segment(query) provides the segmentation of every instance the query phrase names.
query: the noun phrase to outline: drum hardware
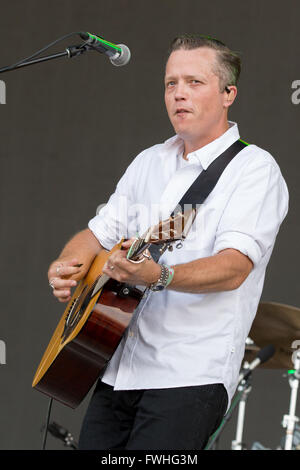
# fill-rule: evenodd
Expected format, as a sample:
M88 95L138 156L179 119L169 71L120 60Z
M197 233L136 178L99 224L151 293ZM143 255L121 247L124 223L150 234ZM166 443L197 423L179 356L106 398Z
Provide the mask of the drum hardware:
M289 381L291 389L291 393L289 413L284 416L282 425L286 428L286 432L284 448L287 450L292 448L300 450L300 427L297 425L298 419L295 415L298 388L299 388L300 371L299 362L299 351L297 354L297 363L293 364L293 358L296 354L293 348L293 344L300 342L300 308L274 302L261 302L259 306L245 345L244 368L253 361L259 350L269 344L273 344L275 348L275 354L267 362L259 364L260 368L288 370ZM220 435L224 427L231 417L234 410L239 404L239 410L236 434L235 438L232 442L232 449L244 449L245 445L242 441L246 403L251 390L250 375L247 380L239 381L236 394L229 409L220 426L211 438L205 449L209 450L217 448ZM269 450L261 444L256 441L251 448L254 450Z
M235 440L232 441L231 450L245 450L246 448L242 441L245 417L246 403L250 392L252 388L250 382L251 373L254 369L260 365L265 363L273 357L275 353L275 349L273 345L269 344L260 350L257 354L255 359L251 363L245 362L242 370L240 374L239 379L238 391L241 391L241 398L240 396L236 433ZM246 340L246 347L250 347L253 348L254 343L252 339L248 337L248 343Z
M240 396L238 412L236 431L235 439L232 442L231 446L231 450L246 450L246 446L243 442L243 434L245 417L246 405L248 397L252 389L250 381L251 377L251 372L246 380L244 378L238 387L238 391L240 392ZM244 368L249 367L249 363L245 363Z
M295 427L293 435L292 450L300 450L300 426L297 424L295 424ZM285 446L286 438L286 436L284 436L281 441L281 444L280 449L283 450Z
M261 302L258 307L256 316L249 334L251 341L246 342L246 350L244 359L251 360L255 351L255 347L262 347L271 342L275 345L276 351L273 358L264 365L259 366L271 369L284 369L289 371L284 375L289 378L289 383L291 390L289 410L288 414L284 415L282 422L282 426L286 429L286 434L277 450L300 450L300 428L297 424L299 418L295 415L300 376L300 350L295 352L294 347L300 344L300 308L274 302ZM252 450L269 450L256 441L252 446Z
M298 351L295 363L295 368L286 372L283 376L288 378L291 389L291 393L289 410L289 414L284 415L282 422L283 428L286 428L286 432L285 436L281 439L280 446L278 446L276 450L300 450L300 427L298 424L299 418L295 415L300 375L300 354ZM258 442L254 442L250 450L272 450L269 448L265 448L262 444Z
M264 446L259 442L255 441L252 445L250 449L251 450L273 450L270 448L268 448Z
M296 415L296 407L298 390L299 386L300 372L300 351L298 351L295 356L294 362L295 366L292 370L288 371L289 383L291 390L290 400L289 413L283 417L282 425L286 430L286 434L285 441L284 450L292 450L293 444L293 438L296 424L300 420Z
M300 450L300 426L296 423L293 435L292 449L290 450ZM255 441L252 445L251 449L249 450L273 450L273 449L265 447L264 445L259 442ZM286 438L286 436L284 436L281 440L280 444L281 445L276 448L276 450L284 450Z

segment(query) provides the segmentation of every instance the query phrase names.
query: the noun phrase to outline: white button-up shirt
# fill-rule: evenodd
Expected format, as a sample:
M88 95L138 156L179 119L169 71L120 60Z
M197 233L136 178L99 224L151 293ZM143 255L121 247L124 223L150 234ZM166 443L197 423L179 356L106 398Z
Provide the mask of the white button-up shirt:
M235 391L245 348L245 342L255 316L263 287L266 267L270 258L279 228L288 211L288 191L285 181L275 160L268 152L254 145L248 145L227 166L214 189L199 209L196 219L181 249L165 252L159 261L171 265L181 264L200 258L212 256L227 248L236 249L250 258L255 265L246 280L235 290L201 294L180 292L169 289L150 293L142 309L137 308L129 325L101 380L113 386L115 390L179 387L216 383L223 383L228 393L229 403ZM89 223L89 227L105 249L110 249L124 236L128 238L145 232L148 227L169 216L183 195L203 169L207 169L210 163L240 137L237 124L229 121L229 129L219 138L187 156L188 162L183 159L183 142L179 136L175 136L140 153L129 166L108 202Z

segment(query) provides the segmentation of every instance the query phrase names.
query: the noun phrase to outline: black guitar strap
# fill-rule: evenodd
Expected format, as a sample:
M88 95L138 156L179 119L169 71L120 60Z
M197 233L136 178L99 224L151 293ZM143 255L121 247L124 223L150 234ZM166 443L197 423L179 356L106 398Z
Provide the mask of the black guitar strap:
M214 188L226 167L235 156L244 148L249 144L241 140L237 140L211 163L207 169L202 171L181 199L171 215L175 215L179 210L184 211L184 206L187 205L191 208L196 209L199 204L202 204ZM159 245L152 244L149 248L152 258L157 262L161 254Z

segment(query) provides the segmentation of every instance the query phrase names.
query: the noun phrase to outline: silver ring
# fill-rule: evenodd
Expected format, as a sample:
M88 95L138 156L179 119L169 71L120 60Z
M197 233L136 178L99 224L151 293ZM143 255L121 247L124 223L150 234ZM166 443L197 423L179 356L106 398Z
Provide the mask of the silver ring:
M54 278L50 280L49 285L54 291L55 287L53 284L53 283L56 278Z
M56 269L56 273L59 274L60 268L61 270L62 265L58 266Z
M110 270L114 270L114 266L110 266L109 268Z

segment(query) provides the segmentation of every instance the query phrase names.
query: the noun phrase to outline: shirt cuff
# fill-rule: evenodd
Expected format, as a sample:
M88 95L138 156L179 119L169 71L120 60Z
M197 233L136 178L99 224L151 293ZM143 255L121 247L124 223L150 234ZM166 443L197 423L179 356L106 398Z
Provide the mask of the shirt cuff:
M249 235L244 233L238 232L226 232L217 237L214 247L213 252L213 256L222 250L231 248L239 251L250 258L255 267L258 264L262 257L262 253L258 243Z

